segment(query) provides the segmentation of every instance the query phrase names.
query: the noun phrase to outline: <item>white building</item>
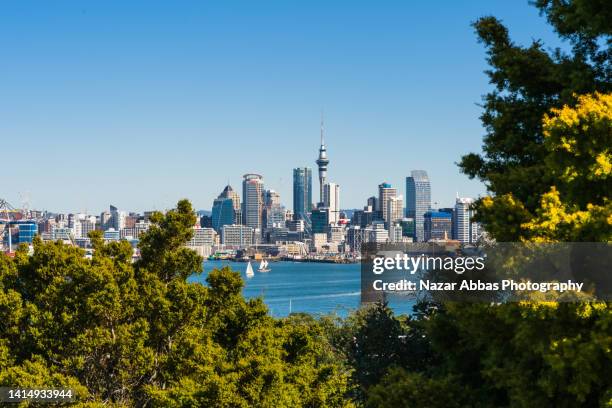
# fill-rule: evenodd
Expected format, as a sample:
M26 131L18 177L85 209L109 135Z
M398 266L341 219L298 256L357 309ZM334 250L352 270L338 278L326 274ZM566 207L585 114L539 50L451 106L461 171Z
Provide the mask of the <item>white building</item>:
M375 222L369 226L364 229L363 238L363 243L387 243L389 239L389 235L388 231L384 228L384 224L381 222Z
M188 242L187 246L191 247L208 246L212 247L215 243L216 233L213 228L206 228L194 227L193 230L194 231L193 236L189 242Z
M390 226L396 222L402 219L404 211L403 206L404 204L402 195L398 196L389 196L386 200L387 210L385 214L383 215L386 225Z
M340 188L338 184L329 182L325 184L323 190L323 199L324 207L327 207L329 212L329 224L334 225L338 222L340 214L340 196Z
M103 236L105 241L119 241L121 237L120 235L120 231L113 229L115 228L111 228L106 231L104 231L104 235Z
M384 182L379 185L379 196L377 202L376 201L377 206L376 210L379 211L383 219L387 222L389 217L387 213L388 211L388 202L391 197L397 197L397 189L392 187L389 183Z
M249 227L245 225L224 225L222 229L222 244L230 246L237 246L242 247L251 246L253 242L253 228Z
M394 243L404 242L403 241L402 232L402 228L401 224L394 222L392 222L389 227L389 242Z
M454 212L453 238L463 243L475 243L480 235L479 229L480 229L477 223L473 222L474 211L472 207L474 200L470 198L463 198L457 197Z
M122 229L126 227L126 223L127 213L123 211L119 211L118 208L111 205L110 210L111 218L109 222L110 226L116 231L120 231Z

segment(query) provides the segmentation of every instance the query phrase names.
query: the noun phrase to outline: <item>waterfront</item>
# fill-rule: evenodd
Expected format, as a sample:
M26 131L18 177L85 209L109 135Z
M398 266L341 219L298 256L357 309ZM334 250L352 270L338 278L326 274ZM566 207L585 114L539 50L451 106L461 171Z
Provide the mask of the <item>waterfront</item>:
M255 272L255 276L247 278L245 272L248 263L223 261L204 261L204 273L190 277L190 281L205 283L206 276L211 270L227 265L240 273L245 283L243 293L246 298L253 298L261 296L269 308L271 315L278 317L287 316L290 311L294 313L303 312L314 314L321 314L334 313L344 317L351 311L359 307L360 297L360 264L346 264L295 262L288 262L284 261L271 263L271 271L265 273ZM404 301L400 303L391 303L397 313L407 313L411 311L411 304ZM257 270L257 264L253 262L253 268Z

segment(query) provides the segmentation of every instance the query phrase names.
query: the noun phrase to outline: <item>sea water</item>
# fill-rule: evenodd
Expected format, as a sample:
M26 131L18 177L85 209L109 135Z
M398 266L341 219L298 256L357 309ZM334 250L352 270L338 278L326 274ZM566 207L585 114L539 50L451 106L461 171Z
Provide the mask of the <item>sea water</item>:
M190 281L206 284L206 276L213 269L228 266L233 270L240 273L245 283L243 294L246 298L252 298L261 297L272 315L276 317L283 317L291 313L303 312L313 314L324 314L335 313L343 317L360 306L360 264L344 264L305 262L269 262L270 272L257 272L258 263L253 262L252 266L255 272L255 276L248 278L245 273L248 263L224 261L204 261L204 273L190 277ZM413 302L404 300L397 302L391 300L390 304L396 313L410 313Z

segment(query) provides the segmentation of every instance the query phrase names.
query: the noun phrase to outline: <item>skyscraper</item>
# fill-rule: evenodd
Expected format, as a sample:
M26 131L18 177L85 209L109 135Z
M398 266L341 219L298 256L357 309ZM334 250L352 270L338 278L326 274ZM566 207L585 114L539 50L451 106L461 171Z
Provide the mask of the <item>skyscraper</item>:
M242 212L241 201L240 196L237 191L233 190L231 186L228 184L219 196L219 198L224 198L231 199L233 203L234 213L234 224L242 224L242 218L241 216Z
M111 217L110 221L111 227L113 227L116 231L120 231L121 229L125 227L125 221L127 214L123 211L119 211L117 207L110 205L110 211Z
M326 147L324 141L323 119L321 121L321 127L320 134L321 142L318 159L316 161L318 168L320 188L320 193L319 202L323 203L324 185L327 179L327 165L329 164L329 160L327 157Z
M212 226L216 232L220 232L223 226L228 225L234 224L234 215L233 200L226 198L216 198L213 202L211 218L212 222Z
M293 168L293 211L295 220L305 219L305 214L312 210L312 173L310 168L305 167L301 168Z
M243 212L242 210L243 223L249 227L254 229L258 229L261 234L262 222L262 216L264 200L264 189L263 176L256 174L245 174L243 177Z
M472 221L473 215L472 205L474 201L470 198L463 198L457 197L456 200L454 215L454 223L453 227L454 233L454 238L463 243L474 243L479 235L478 230L478 225Z
M389 218L388 213L388 202L391 197L397 197L397 190L388 183L384 182L378 186L379 194L377 202L378 206L377 210L379 211L384 221L388 222Z
M388 227L395 223L399 222L403 217L403 196L392 196L387 199L387 208L385 221Z
M212 226L215 230L220 233L223 226L228 225L236 224L240 223L240 196L234 191L230 185L227 185L217 198L213 202L212 212L211 216Z
M339 185L335 183L327 183L324 185L323 198L323 206L328 208L329 213L329 217L328 222L335 225L338 221L340 216L340 210L339 199L340 201Z
M429 179L426 171L422 170L412 170L410 176L406 178L406 216L415 219L415 240L420 242L424 240L424 214L431 209L431 188Z

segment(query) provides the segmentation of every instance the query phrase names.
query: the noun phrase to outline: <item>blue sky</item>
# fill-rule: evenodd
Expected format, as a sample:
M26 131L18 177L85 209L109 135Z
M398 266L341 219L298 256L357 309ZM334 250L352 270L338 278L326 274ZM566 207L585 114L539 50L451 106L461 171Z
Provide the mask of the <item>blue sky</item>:
M411 169L426 169L431 176L433 201L440 206L450 206L457 191L464 197L484 194L484 186L460 174L455 164L463 153L480 150L483 131L479 120L481 95L490 89L486 75L485 49L477 41L470 23L480 16L493 14L508 24L512 38L522 44L541 38L549 47L560 44L536 9L524 1L409 2L405 1L218 1L0 1L0 136L3 170L0 196L19 206L21 197L29 195L31 207L60 211L99 211L112 203L125 210L168 209L182 196L191 199L197 209L208 209L228 180L239 191L242 173L262 173L267 188L278 190L285 205L291 206L292 167L316 165L320 110L324 110L329 158L329 179L341 185L341 208L361 207L382 181L390 182L404 194L404 179Z

